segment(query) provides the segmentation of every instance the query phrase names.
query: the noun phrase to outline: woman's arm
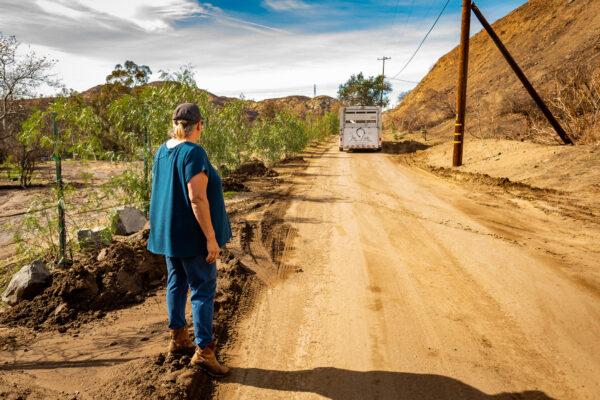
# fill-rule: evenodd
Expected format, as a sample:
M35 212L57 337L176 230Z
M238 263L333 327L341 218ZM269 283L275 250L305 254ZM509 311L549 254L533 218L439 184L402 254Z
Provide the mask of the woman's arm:
M187 185L189 197L194 215L204 234L207 240L207 247L208 255L206 259L208 264L215 262L219 252L219 247L217 243L215 234L211 219L209 204L206 191L208 182L208 176L202 171L191 178Z

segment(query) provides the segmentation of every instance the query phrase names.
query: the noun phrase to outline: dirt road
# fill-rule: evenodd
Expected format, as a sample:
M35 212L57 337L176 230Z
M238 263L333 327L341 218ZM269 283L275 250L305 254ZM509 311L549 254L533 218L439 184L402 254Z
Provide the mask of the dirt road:
M253 309L240 323L238 334L228 350L228 361L235 369L233 375L217 388L218 399L532 399L600 399L600 294L594 281L586 280L585 271L596 277L600 252L597 241L598 227L588 226L545 211L530 202L487 193L474 193L422 171L401 165L392 154L339 153L333 144L324 154L313 156L307 169L295 178L296 188L284 220L293 227L282 261L290 276L260 293Z

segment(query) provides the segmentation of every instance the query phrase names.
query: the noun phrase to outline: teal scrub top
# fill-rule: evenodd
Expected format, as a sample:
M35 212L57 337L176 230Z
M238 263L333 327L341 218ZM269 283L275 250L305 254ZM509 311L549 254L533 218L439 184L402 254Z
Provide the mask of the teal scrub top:
M208 176L207 195L210 207L211 220L219 246L225 245L232 237L230 222L226 211L221 179L216 170L211 164L205 151L201 146L190 142L183 142L169 149L164 143L160 146L154 158L152 188L150 206L150 233L148 243L148 250L156 254L160 254L171 257L187 258L207 254L206 239L193 213L188 191L187 184L195 174L203 172Z

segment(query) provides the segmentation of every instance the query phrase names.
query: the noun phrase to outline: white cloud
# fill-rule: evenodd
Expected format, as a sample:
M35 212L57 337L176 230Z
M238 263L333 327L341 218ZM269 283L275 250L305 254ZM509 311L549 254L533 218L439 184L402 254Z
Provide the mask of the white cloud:
M39 0L35 3L43 10L48 13L54 14L58 16L66 17L72 19L77 19L84 18L85 14L79 11L64 5L47 0Z
M37 0L36 4L43 10L48 13L76 20L92 19L94 14L98 14L127 22L148 32L169 30L174 21L192 15L215 14L221 10L208 3L203 5L193 0L155 0L150 2L143 0L104 0L100 1L94 0L77 0L73 1L61 0Z
M389 75L393 76L408 58L428 27L415 20L401 37L399 27L345 32L312 34L308 33L282 34L219 16L182 25L178 23L180 16L189 15L188 2L184 0L154 1L150 10L139 1L118 16L114 4L92 10L83 0L68 3L74 11L84 13L83 18L71 18L63 12L52 13L39 6L23 5L23 0L3 0L3 12L0 17L3 33L15 34L21 42L33 44L38 53L46 53L59 60L55 70L67 86L82 91L103 82L115 64L130 60L150 66L153 71L175 69L188 62L196 66L198 85L217 94L236 96L243 92L247 98L263 98L293 94L312 95L313 84L317 84L317 94L335 95L339 84L345 81L350 75L361 71L368 75L380 74L381 64L376 59L384 54L393 58L385 65ZM453 47L458 41L459 16L445 16L419 55L400 78L416 82L425 75L437 58ZM151 21L155 19L162 21L171 28L160 31L142 28L140 21ZM393 82L396 93L415 85L402 82ZM168 4L180 4L174 8Z
M301 0L265 0L263 3L265 7L277 11L300 10L308 9L312 7Z

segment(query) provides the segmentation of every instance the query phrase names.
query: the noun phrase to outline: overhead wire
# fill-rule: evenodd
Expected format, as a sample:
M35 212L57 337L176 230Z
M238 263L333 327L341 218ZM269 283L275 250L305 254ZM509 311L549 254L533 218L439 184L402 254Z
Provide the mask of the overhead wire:
M408 80L397 78L396 78L390 77L392 78L387 78L393 80L407 83L418 84L419 82Z
M392 24L392 29L395 25L399 8L399 5L401 0L397 0L394 12L394 16Z
M438 15L433 24L424 37L417 48L406 63L402 68L393 78L397 78L401 73L403 73L410 64L414 59L431 33L436 26L439 21L447 8L451 0L446 0L446 1L441 11Z
M409 12L406 17L400 31L399 36L401 36L405 33L414 10L415 0L412 0L411 3L409 10Z

